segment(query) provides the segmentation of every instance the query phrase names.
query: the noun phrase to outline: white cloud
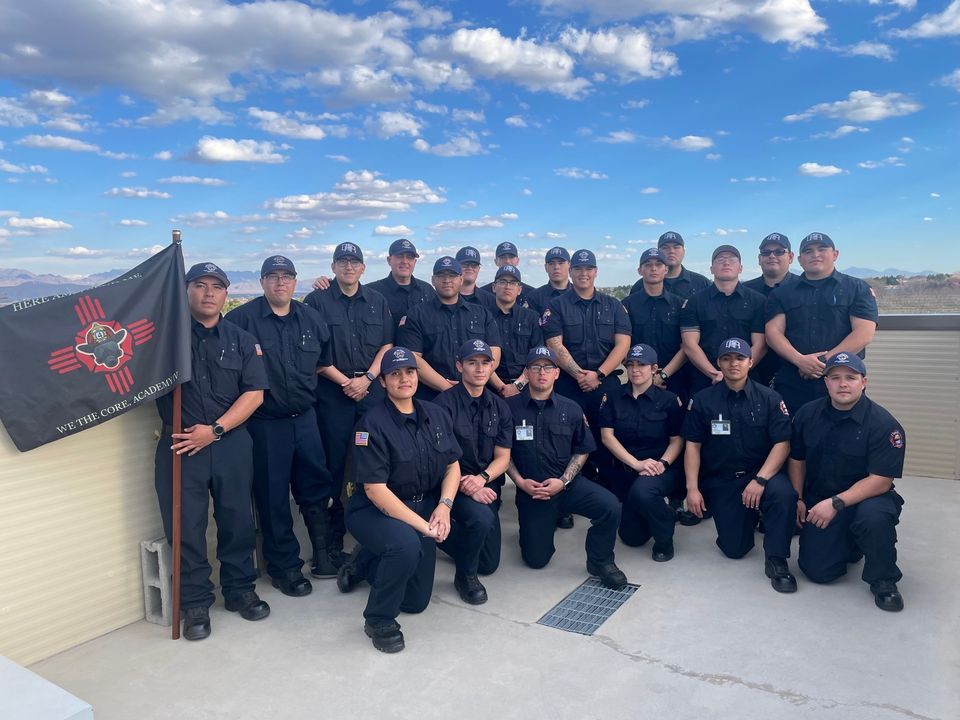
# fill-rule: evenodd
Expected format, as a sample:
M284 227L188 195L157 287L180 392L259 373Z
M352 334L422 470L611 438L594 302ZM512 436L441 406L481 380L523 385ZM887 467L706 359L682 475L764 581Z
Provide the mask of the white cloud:
M99 257L104 254L103 250L90 249L83 246L77 246L64 249L63 251L51 251L49 254L53 255L58 254L64 257L81 258L86 258Z
M33 173L44 174L48 172L48 170L45 166L39 165L17 165L0 158L0 172L16 174Z
M485 215L479 218L470 219L441 221L428 227L430 231L436 233L454 230L497 229L505 226L505 221L513 221L518 219L517 213L502 213L495 216Z
M713 231L716 236L724 237L733 234L745 234L749 231L745 228L718 228Z
M50 231L55 231L71 229L72 225L63 221L38 216L30 218L25 218L14 216L8 218L7 223L9 227L19 230Z
M426 28L438 28L450 22L453 16L448 12L437 8L426 8L415 0L396 0L393 4L393 8L409 13L412 21L415 27Z
M829 103L820 103L809 108L804 112L785 116L784 120L788 122L807 120L817 115L854 122L873 122L914 113L920 110L922 106L904 93L891 92L882 95L863 90L851 91L847 99Z
M134 171L124 171L120 173L121 177L128 178L136 177L138 172Z
M309 228L304 226L300 228L289 233L285 234L285 238L290 239L305 239L309 238L313 235L313 231Z
M529 231L528 232L519 234L518 237L521 239L527 239L529 240L536 239L537 235L533 232Z
M713 139L707 137L691 135L687 135L676 139L665 136L661 138L661 142L665 145L674 149L691 152L696 152L705 150L714 146Z
M462 209L472 209L476 207L478 203L473 200L468 200L464 202L459 206Z
M647 107L651 102L647 99L639 99L637 100L629 100L623 103L621 107L625 109L641 109Z
M527 123L522 116L518 115L508 116L504 121L505 125L512 127L520 128L524 128L528 127Z
M416 100L414 106L418 111L434 114L445 115L449 112L447 106L428 103L422 100Z
M365 219L382 219L392 212L408 212L416 205L440 204L446 202L442 189L437 192L422 180L401 179L392 181L383 180L378 172L363 170L347 172L331 191L312 194L292 195L266 202L267 207L279 213L278 219L293 220L306 217L322 220Z
M533 195L533 191L528 188L524 188L521 190L521 194L528 197Z
M646 187L640 190L639 193L645 195L656 194L660 192L659 188L650 186L652 187Z
M191 152L189 158L201 162L216 163L237 162L265 163L270 164L283 163L288 158L276 151L283 149L287 149L287 145L276 145L270 142L247 139L238 140L226 138L218 138L210 136L205 136L198 141L196 146Z
M144 199L152 198L163 199L168 199L173 196L168 193L162 191L152 190L142 187L115 187L103 193L105 196Z
M464 157L488 153L479 141L475 133L469 132L464 134L452 137L449 141L436 145L432 145L422 138L415 140L411 147L420 152L432 154L442 157Z
M173 156L172 152L164 150L165 151L160 151L154 154L154 159L165 161L172 160Z
M454 109L452 112L451 117L453 121L462 123L471 122L484 123L486 120L485 115L483 111L476 111L464 109Z
M924 216L923 219L924 222L932 222L934 221L934 217Z
M869 129L865 127L849 125L842 125L835 130L831 131L814 134L811 138L816 139L838 139L854 133L865 133L869 132Z
M75 102L72 98L56 90L35 90L30 91L27 97L31 103L48 107L60 109L71 105Z
M447 38L430 37L421 43L421 48L426 54L461 62L474 75L513 82L533 91L549 91L568 98L581 97L590 85L589 80L573 77L575 62L571 56L562 50L522 38L510 38L503 36L497 28L486 27L473 29L459 28Z
M15 127L23 127L29 125L36 124L39 119L36 113L29 109L23 106L21 102L14 98L6 97L0 97L0 126Z
M597 22L631 19L652 16L667 16L667 27L673 29L674 40L699 39L717 34L744 30L757 35L767 42L785 42L797 45L809 44L813 37L827 30L827 23L815 13L808 0L779 0L764 2L751 0L618 0L538 0L545 9L564 14L588 14Z
M846 171L839 167L834 165L824 165L814 162L804 162L798 168L798 173L802 175L817 177L828 177L841 174L846 174Z
M343 163L347 163L351 162L350 158L344 155L334 154L325 155L326 158L333 161Z
M842 48L838 51L842 54L850 56L865 56L872 57L888 61L893 61L894 57L894 51L889 45L882 43L864 41L860 41L850 46Z
M902 160L902 159L896 156L891 156L878 161L871 160L858 163L858 167L865 169L875 169L886 166L905 167L906 165Z
M226 181L218 178L191 176L170 176L172 177L161 178L157 182L164 184L197 185L208 186L222 186L227 185Z
M654 49L652 37L644 30L625 25L595 32L567 27L560 35L559 42L562 47L582 58L586 66L611 71L624 81L648 78L655 79L678 74L676 55L667 51Z
M287 115L250 106L247 110L249 116L258 122L259 128L271 134L298 139L311 140L320 140L326 137L326 131L319 125L301 122Z
M368 118L365 124L369 131L384 139L400 135L407 135L413 137L419 137L422 126L421 122L411 114L397 111L380 112L376 117Z
M47 149L63 150L75 152L90 152L97 153L101 152L100 148L96 145L73 138L51 135L29 135L17 141L17 144L27 147Z
M960 35L960 0L952 0L948 6L940 13L927 13L919 21L909 28L902 30L893 31L893 35L904 38L934 38L954 36Z
M663 225L665 221L649 217L636 221L640 224L645 225Z
M914 144L915 140L913 138L906 136L904 136L900 138L900 142L907 144Z
M91 117L85 114L69 113L63 113L41 123L43 127L47 129L78 133L86 131L90 129L89 121Z
M747 176L742 178L730 178L729 182L734 183L742 182L749 183L761 183L774 182L776 178L769 178L765 176Z
M722 155L718 153L707 153L704 158L709 161L717 161L721 159Z
M208 100L197 101L189 98L171 98L162 104L151 114L138 118L135 124L143 126L164 126L179 122L196 120L204 124L227 124L232 122L233 116L229 113L220 110Z
M373 229L373 235L378 236L401 237L408 237L414 235L414 231L406 225L401 224L392 226L378 225Z
M936 192L931 192L930 195L931 198L940 198L941 196L941 194Z
M619 131L613 131L604 136L595 138L596 142L611 144L633 143L637 141L637 136L632 132L625 130L621 130Z
M545 235L548 239L555 240L563 239L567 237L566 233L550 231L546 231Z
M951 88L960 92L960 68L959 68L943 76L936 81L938 85L940 85Z
M149 224L145 221L137 219L121 219L119 224L122 226L139 227L144 227Z
M554 173L559 176L574 179L579 179L602 180L609 179L607 174L597 171L582 169L574 167L567 167L554 169Z

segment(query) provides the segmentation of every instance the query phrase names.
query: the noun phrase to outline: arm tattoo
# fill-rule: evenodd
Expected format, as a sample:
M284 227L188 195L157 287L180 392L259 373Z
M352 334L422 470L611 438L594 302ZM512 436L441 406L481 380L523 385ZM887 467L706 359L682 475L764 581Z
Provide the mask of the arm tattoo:
M561 480L566 483L571 482L581 470L588 456L586 453L572 456L566 467L561 478Z
M578 375L582 370L562 343L560 336L549 339L545 343L556 353L560 367L573 376Z

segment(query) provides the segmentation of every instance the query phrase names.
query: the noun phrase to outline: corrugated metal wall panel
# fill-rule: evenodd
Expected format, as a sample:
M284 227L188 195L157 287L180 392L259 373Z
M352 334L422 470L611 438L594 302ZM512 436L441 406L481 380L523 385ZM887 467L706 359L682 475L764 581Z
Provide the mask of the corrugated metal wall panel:
M906 474L912 475L960 479L960 361L960 333L952 331L885 331L881 329L868 349L867 359L869 395L893 413L904 426L907 436Z
M143 600L140 573L139 542L162 534L153 481L154 432L160 422L152 403L111 422L26 453L18 452L4 431L0 431L0 653L26 665L142 618Z

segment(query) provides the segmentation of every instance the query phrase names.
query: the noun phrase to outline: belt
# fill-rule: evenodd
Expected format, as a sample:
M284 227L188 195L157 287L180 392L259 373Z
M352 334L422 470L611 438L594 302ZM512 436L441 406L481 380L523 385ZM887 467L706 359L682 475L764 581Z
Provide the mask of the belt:
M355 371L351 373L344 373L353 378L365 377L368 371L364 370L365 371Z
M741 479L744 477L754 477L757 473L754 471L737 471L732 474L733 479Z

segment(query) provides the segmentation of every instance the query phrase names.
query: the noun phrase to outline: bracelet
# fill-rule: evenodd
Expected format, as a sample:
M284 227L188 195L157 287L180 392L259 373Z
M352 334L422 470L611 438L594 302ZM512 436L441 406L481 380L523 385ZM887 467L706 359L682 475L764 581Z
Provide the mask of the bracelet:
M669 468L671 466L671 462L661 457L660 459L659 457L659 462L664 465L665 468Z

